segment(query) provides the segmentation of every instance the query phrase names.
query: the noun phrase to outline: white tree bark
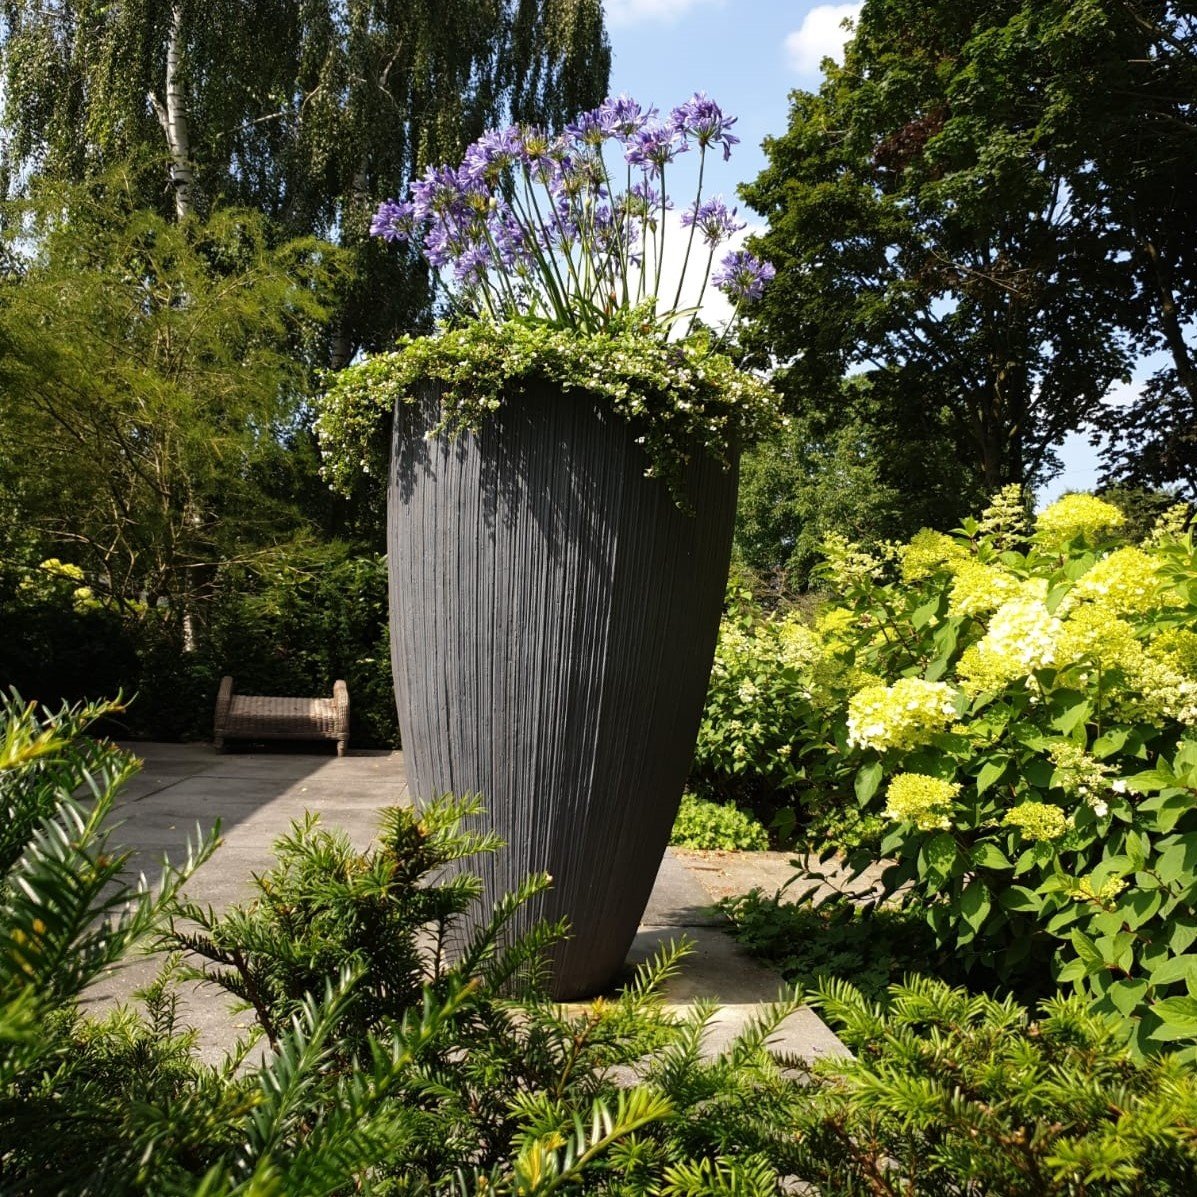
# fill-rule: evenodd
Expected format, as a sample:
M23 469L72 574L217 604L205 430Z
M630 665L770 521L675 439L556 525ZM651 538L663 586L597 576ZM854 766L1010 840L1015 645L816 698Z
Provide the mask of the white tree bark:
M175 197L176 217L181 220L190 215L194 209L192 193L194 170L191 155L189 121L185 97L180 79L183 32L183 13L181 3L175 2L171 8L171 22L166 52L164 100L151 91L148 97L163 130L170 159L169 174Z

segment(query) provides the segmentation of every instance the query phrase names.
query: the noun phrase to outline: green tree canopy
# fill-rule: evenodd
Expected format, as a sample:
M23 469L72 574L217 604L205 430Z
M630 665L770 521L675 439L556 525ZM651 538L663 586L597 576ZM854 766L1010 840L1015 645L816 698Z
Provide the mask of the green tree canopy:
M354 258L330 351L335 364L346 362L357 349L377 347L415 319L427 299L422 272L410 258L379 252L365 241L370 212L379 199L397 192L426 165L459 153L466 142L502 116L554 125L603 95L610 61L599 0L347 0L119 0L101 5L75 0L3 0L4 147L0 162L9 195L20 192L32 177L78 182L135 161L137 195L163 214L207 213L220 203L253 208L294 235L317 234L353 248Z
M968 6L943 0L866 0L842 66L830 65L819 93L794 93L788 131L767 143L769 166L743 194L771 223L759 246L780 275L760 305L751 344L782 359L780 380L797 411L834 419L845 375L882 371L932 412L950 412L956 456L988 487L1043 479L1055 468L1054 448L1065 434L1103 416L1102 398L1147 349L1174 342L1185 315L1169 333L1166 291L1179 308L1188 291L1195 222L1163 219L1183 177L1190 180L1184 202L1191 208L1197 138L1192 130L1192 6L1121 0L981 0ZM921 439L926 423L910 408L909 438ZM1160 287L1156 262L1170 262L1170 287Z
M844 381L834 420L812 415L791 418L783 432L748 452L741 463L736 543L739 559L764 579L775 578L785 590L807 587L812 569L822 558L821 542L829 532L838 532L864 544L906 540L922 527L951 525L981 499L974 474L955 460L950 412L929 410L921 394L907 394L899 380L877 371L871 378L859 375Z
M291 498L294 479L290 441L303 436L303 402L310 389L311 365L338 269L339 251L310 237L274 244L259 213L229 209L179 224L139 207L136 192L114 177L104 184L46 197L7 239L7 268L0 285L0 497L46 548L83 567L99 599L124 604L143 591L190 600L202 591L216 561L244 559L269 544L302 533L309 525Z

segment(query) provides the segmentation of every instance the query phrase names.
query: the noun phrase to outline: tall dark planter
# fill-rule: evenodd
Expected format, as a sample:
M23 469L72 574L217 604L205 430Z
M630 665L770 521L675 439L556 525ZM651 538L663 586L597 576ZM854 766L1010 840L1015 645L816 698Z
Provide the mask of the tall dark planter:
M650 893L689 767L713 655L728 566L737 478L708 460L694 464L687 479L694 515L679 510L660 481L643 477L647 458L624 421L587 398L548 393L514 398L476 435L425 440L437 406L399 406L389 489L389 555L392 652L397 702L410 788L418 801L445 793L479 792L507 849L482 863L487 898L492 901L536 870L551 873L554 888L521 913L517 931L540 917L569 917L571 936L554 958L554 997L565 998L598 993L618 976Z

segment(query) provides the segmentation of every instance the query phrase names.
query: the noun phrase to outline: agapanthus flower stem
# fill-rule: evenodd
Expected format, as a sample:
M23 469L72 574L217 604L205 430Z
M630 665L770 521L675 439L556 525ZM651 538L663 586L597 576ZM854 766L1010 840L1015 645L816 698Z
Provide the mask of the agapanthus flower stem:
M712 267L715 249L713 243L708 252L703 277L695 304L695 310L690 319L687 330L687 335L693 333L706 290Z
M653 298L659 298L664 256L666 230L665 225L667 202L667 194L665 184L665 169L663 164L659 171L661 191L659 225L658 224L659 235L657 245L656 269L653 290Z
M680 303L685 277L687 271L697 223L695 220L691 225L685 253L683 259L672 307L677 310ZM694 203L696 212L701 202L705 166L706 146L702 145L700 149L697 189ZM690 327L693 327L694 318L692 317Z
M567 288L553 255L547 254L542 250L540 241L532 237L533 253L541 272L542 281L548 293L547 297L557 319L575 327L577 322L566 301ZM529 172L524 168L525 194L531 202L532 218L531 222L540 233L546 245L551 239L548 227L543 218L531 181Z

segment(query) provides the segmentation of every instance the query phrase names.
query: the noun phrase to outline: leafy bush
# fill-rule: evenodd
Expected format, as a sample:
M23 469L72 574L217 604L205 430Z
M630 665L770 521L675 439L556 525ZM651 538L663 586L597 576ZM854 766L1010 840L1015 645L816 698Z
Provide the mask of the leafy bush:
M862 810L887 818L891 829L874 855L894 859L886 881L966 966L993 967L1007 983L1033 993L1052 977L1092 995L1103 1009L1132 1019L1139 1051L1197 1039L1197 959L1188 950L1197 937L1197 734L1197 556L1179 510L1167 516L1142 546L1124 543L1119 510L1089 495L1066 496L1029 525L1016 489L952 536L926 531L879 558L832 538L825 572L835 593L819 620L832 726L828 736L827 713L791 730L814 775L833 793L852 785Z
M731 800L752 810L765 820L770 819L804 775L795 753L796 729L811 725L818 683L814 668L822 653L819 639L797 612L764 614L746 590L732 590L721 628L692 765L690 785L700 795Z
M118 725L125 735L155 739L204 739L211 736L213 703L220 678L229 672L243 691L276 694L328 694L336 677L346 679L351 697L351 742L361 746L398 746L398 732L390 669L385 559L379 555L353 556L341 545L322 548L292 546L248 565L229 565L218 570L205 597L196 602L196 649L185 652L178 609L137 603L105 606L78 598L82 577L39 569L0 577L0 613L12 634L0 642L0 678L45 703L76 702L119 691L132 698Z
M912 974L931 972L940 977L950 973L952 963L946 953L936 948L933 935L917 912L859 903L841 895L815 903L799 896L797 900L756 890L720 901L719 906L731 921L737 940L750 952L776 969L788 983L809 988L824 980L839 979L851 982L867 999L880 999L893 984Z
M721 628L689 780L693 792L709 798L731 801L753 812L769 829L774 839L785 846L807 837L813 845L849 848L880 839L880 821L851 802L851 779L826 763L842 741L844 693L877 678L846 661L835 651L835 640L798 608L765 610L745 586L732 586Z
M768 835L759 822L746 812L729 803L717 803L695 797L687 793L683 797L672 831L670 843L675 846L697 850L763 850L769 847Z

